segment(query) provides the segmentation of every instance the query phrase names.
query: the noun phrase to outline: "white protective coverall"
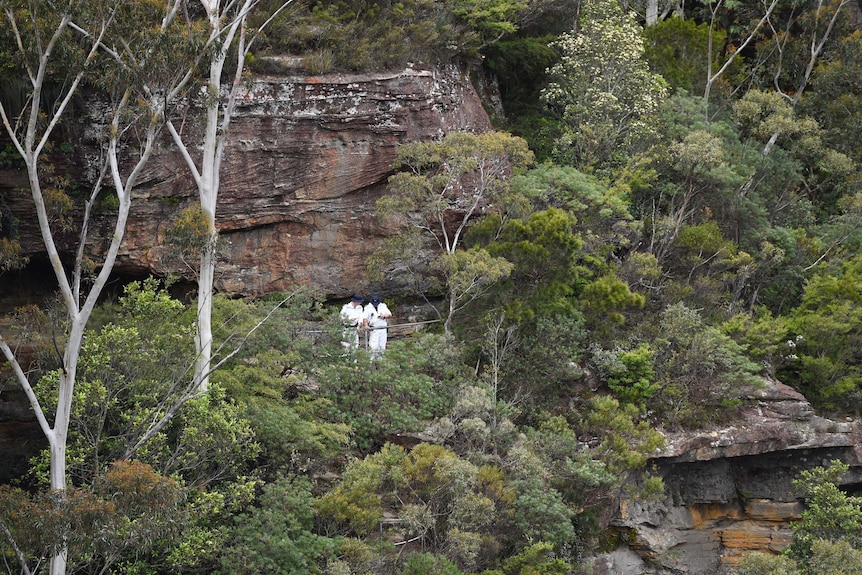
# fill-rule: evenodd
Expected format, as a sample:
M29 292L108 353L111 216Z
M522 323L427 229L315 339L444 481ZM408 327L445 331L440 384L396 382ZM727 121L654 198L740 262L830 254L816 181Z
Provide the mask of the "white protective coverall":
M364 314L370 331L368 343L372 360L378 358L385 351L387 340L387 318L391 317L391 312L386 304L381 301L378 297L373 297L369 303L365 306Z
M347 353L351 354L355 352L359 345L359 340L358 329L363 325L364 313L361 301L354 300L345 304L340 311L341 320L344 327L341 344L345 349Z

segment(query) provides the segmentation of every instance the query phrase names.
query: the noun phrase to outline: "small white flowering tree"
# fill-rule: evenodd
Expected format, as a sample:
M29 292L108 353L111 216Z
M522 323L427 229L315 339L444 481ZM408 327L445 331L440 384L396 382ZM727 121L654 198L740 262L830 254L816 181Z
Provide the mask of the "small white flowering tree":
M551 81L542 94L543 100L562 118L563 130L555 145L558 159L587 171L618 163L623 160L653 133L652 125L659 106L667 91L662 77L650 72L644 54L644 45L640 30L633 14L623 14L615 0L589 0L583 5L579 30L563 34L555 44L561 55L559 62L548 70Z

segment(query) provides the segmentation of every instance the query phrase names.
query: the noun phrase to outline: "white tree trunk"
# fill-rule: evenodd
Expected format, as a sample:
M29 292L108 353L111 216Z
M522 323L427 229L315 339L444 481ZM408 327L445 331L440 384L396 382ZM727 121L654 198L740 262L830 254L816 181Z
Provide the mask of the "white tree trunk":
M80 274L72 274L76 281L71 282L57 250L42 190L39 162L43 147L60 119L77 86L82 74L72 82L61 103L54 109L54 114L40 133L40 125L36 120L42 113L39 108L45 72L51 48L50 44L44 52L39 72L30 78L33 83L32 106L24 113L29 115L25 134L21 139L11 125L5 110L0 103L0 116L14 146L21 156L27 168L29 185L44 246L56 278L69 323L69 337L65 345L58 388L57 405L53 426L49 423L44 411L16 357L6 342L0 337L0 346L26 395L49 445L50 461L49 477L51 489L61 493L66 490L66 448L74 394L76 371L83 341L84 330L113 268L124 234L131 205L130 192L141 169L148 159L155 140L156 125L151 122L146 132L146 143L139 159L125 182L121 179L117 154L119 137L123 132L117 125L128 101L128 92L113 112L108 148L108 159L113 182L118 198L118 211L113 233L100 270L83 303L80 299ZM60 549L51 559L49 570L52 575L64 575L67 569L67 549L62 545ZM86 224L84 224L79 242L86 243ZM78 249L78 258L83 258L84 249ZM96 38L91 56L99 43Z
M212 57L207 90L206 125L203 146L203 150L198 187L201 211L207 225L208 240L201 254L198 282L197 321L196 343L197 347L197 357L195 378L201 391L208 390L212 358L212 326L211 322L216 256L216 246L218 233L215 224L215 216L220 185L220 167L224 146L223 139L228 127L222 124L220 114L221 99L220 94L222 75L228 46L224 46ZM213 33L219 30L221 25L217 4L210 6L203 2L209 13Z
M202 253L200 259L200 270L198 280L198 290L196 332L195 338L197 355L195 378L199 390L204 391L208 390L212 359L212 299L214 290L215 260L215 244L218 239L214 227L210 237L210 244Z
M647 0L645 19L646 26L650 26L655 25L658 21L658 0Z
M704 101L707 121L710 121L709 110L709 102L711 87L716 81L730 66L738 53L740 53L753 41L757 38L760 30L769 19L778 4L778 0L766 0L770 3L765 8L764 14L749 34L735 49L733 53L729 55L720 68L713 75L712 70L713 32L718 11L722 4L720 0L711 9L711 17L709 27L707 63L707 79L704 92Z
M208 390L212 361L212 325L211 321L218 233L215 223L216 212L220 187L220 169L236 96L240 86L248 46L244 43L244 31L245 19L256 2L252 0L244 0L232 18L224 14L221 0L200 0L206 12L210 28L210 42L214 45L220 43L212 53L207 81L206 120L201 160L199 169L188 152L188 145L169 122L168 127L195 178L198 188L201 211L207 225L208 241L201 254L198 275L197 330L195 338L197 355L194 377L200 391ZM231 45L238 34L240 39L233 81L226 100L222 99L221 90L224 68Z

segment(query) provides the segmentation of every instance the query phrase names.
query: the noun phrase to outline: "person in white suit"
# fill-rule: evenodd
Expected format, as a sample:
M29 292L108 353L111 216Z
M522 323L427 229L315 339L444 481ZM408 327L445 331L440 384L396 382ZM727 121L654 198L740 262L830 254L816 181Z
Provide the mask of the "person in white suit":
M379 296L373 295L364 309L365 328L369 330L368 346L372 361L373 360L380 357L385 350L387 341L387 320L392 315L387 305L383 302Z
M340 312L340 316L343 326L342 345L345 350L346 355L350 356L354 355L359 346L359 331L366 326L364 311L362 305L364 299L360 294L355 294L350 301L343 306Z

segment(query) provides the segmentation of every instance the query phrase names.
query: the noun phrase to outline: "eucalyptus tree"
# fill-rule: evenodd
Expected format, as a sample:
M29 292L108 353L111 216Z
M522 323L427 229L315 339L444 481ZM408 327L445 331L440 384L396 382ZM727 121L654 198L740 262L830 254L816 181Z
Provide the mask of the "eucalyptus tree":
M840 18L852 0L818 0L812 10L803 11L797 16L794 10L786 21L782 30L776 30L766 47L776 55L772 60L772 82L776 91L790 106L795 108L809 85L817 64L832 37ZM780 129L774 129L762 150L762 155L766 156L779 138L784 132Z
M709 120L709 104L712 87L731 67L741 53L751 44L757 40L762 29L767 25L780 0L758 0L758 7L762 8L762 14L757 22L728 50L728 54L719 65L713 61L714 55L713 41L715 28L720 14L723 9L733 9L738 7L741 3L736 0L701 0L707 9L709 18L709 29L710 33L708 39L706 81L703 98L706 105L706 116Z
M200 390L207 390L212 360L212 301L217 256L216 247L218 232L215 222L220 185L221 165L238 96L243 88L245 62L258 35L292 0L284 0L254 32L249 29L249 18L261 0L200 0L207 37L200 53L203 57L200 65L207 69L199 83L193 74L195 68L191 67L184 81L178 88L200 88L205 116L203 138L183 133L182 124L178 130L174 120L183 116L178 112L176 117L168 115L167 128L191 173L198 192L203 232L202 247L199 251L197 319L196 345L198 357L194 378ZM230 82L224 82L225 73L230 73ZM174 0L179 4L185 0Z
M496 219L499 227L518 210L519 202L509 189L513 172L528 167L534 156L523 139L499 131L481 134L454 133L437 142L416 142L403 145L397 153L396 167L402 169L388 180L390 193L377 202L378 216L391 222L398 231L384 247L369 259L370 270L381 278L396 273L401 281L409 284L423 297L429 290L442 289L448 297L446 313L438 312L447 333L451 332L454 315L489 289L495 283L511 274L512 265L503 258L495 258L482 248L464 248L464 236L472 221L482 215Z
M78 365L85 329L112 271L124 236L134 187L157 142L162 124L162 99L153 96L173 75L172 59L177 58L177 40L186 35L172 27L175 11L145 2L100 1L6 0L0 3L1 49L10 67L8 74L24 77L19 97L0 102L0 118L11 144L23 164L42 241L56 280L66 319L65 331L54 343L60 363L53 416L37 396L13 346L16 342L0 335L0 347L25 393L50 448L49 487L63 495L67 487L66 447ZM63 261L57 235L69 233L75 226L69 189L71 176L55 173L49 157L57 138L58 126L69 118L71 103L86 88L100 94L90 108L95 124L102 127L102 155L79 221L77 250L72 261ZM90 230L92 210L102 194L109 193L114 199L103 204L114 208L113 229L102 244L94 251ZM50 563L52 575L65 574L68 548L60 542ZM89 260L90 252L103 254L100 263ZM22 559L21 571L30 572Z

